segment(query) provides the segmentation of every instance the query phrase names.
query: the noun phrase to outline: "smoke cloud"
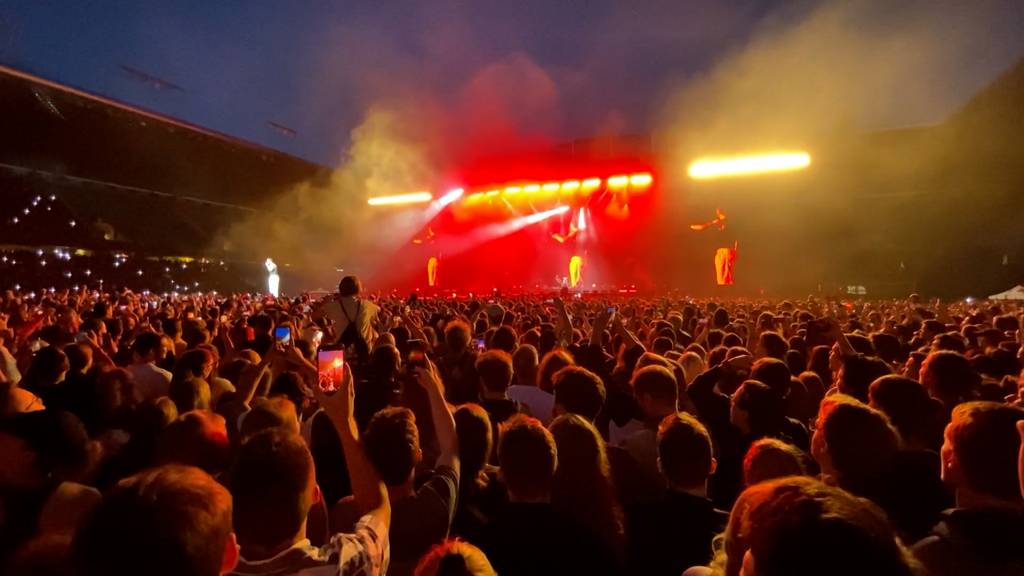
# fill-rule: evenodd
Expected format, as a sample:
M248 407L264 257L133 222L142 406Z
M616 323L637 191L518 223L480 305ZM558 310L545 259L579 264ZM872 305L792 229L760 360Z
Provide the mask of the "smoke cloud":
M841 134L882 128L938 122L992 79L993 73L1012 64L1021 54L1016 32L1024 18L1024 10L1019 3L983 0L978 2L865 0L826 2L800 15L789 9L766 17L746 45L728 54L705 73L689 78L668 93L657 124L668 128L661 133L668 155L665 164L673 167L672 175L681 179L690 160L697 155L807 146Z
M409 112L398 107L373 106L367 113L364 122L352 131L350 149L338 168L332 172L326 182L305 182L283 193L248 219L232 224L223 240L232 250L249 258L267 255L296 270L308 281L322 283L337 277L336 269L358 270L363 274L372 273L400 243L408 240L420 225L412 211L375 210L366 204L366 197L403 193L422 189L436 177L438 166Z
M397 77L390 87L375 70L370 76L379 96L369 103L363 120L350 134L349 147L326 182L305 182L280 194L251 217L232 224L217 243L248 259L260 260L268 255L292 270L304 288L332 286L342 270L370 279L383 268L397 265L390 257L426 226L422 206L406 209L371 207L365 201L370 197L428 190L440 197L454 182L446 180L451 171L476 158L544 142L559 123L559 93L552 78L526 54L518 52L481 67L457 92L454 105L446 108L431 93L412 90L408 78ZM397 69L409 68L401 62Z
M877 128L938 122L1020 56L1019 26L1024 19L1024 5L1006 0L952 1L804 2L752 17L750 4L734 13L711 1L692 13L707 24L673 21L670 2L644 17L631 2L611 2L615 7L582 22L583 55L545 64L521 46L497 52L470 16L453 7L424 9L422 27L411 27L404 38L387 37L360 21L327 30L319 52L300 64L319 80L306 96L308 113L322 117L317 130L330 131L332 111L346 118L355 110L365 110L328 182L305 182L270 202L258 215L230 226L223 239L239 255L260 261L267 256L316 277L317 286L331 286L341 268L367 277L395 263L389 258L424 226L419 210L376 209L366 205L366 197L426 190L444 193L458 167L479 157L581 137L647 130L655 136L663 193L674 196L670 218L685 217L686 166L697 156L779 148L808 148L815 157L815 145ZM652 82L644 64L662 60L687 71L685 52L723 46L723 31L751 19L756 22L745 44L731 49L704 72L680 78L667 69ZM917 164L938 161L932 147L921 146ZM762 213L764 223L785 223Z
M819 4L795 19L792 14L767 16L746 45L727 54L705 73L687 79L667 94L658 123L663 182L672 181L669 197L676 215L722 207L729 215L729 230L721 235L679 236L695 255L676 258L682 273L702 265L713 249L739 239L740 257L737 282L745 288L793 295L840 285L868 285L871 291L950 290L942 274L925 284L926 269L947 270L953 246L969 247L976 231L987 227L969 198L983 195L990 201L1006 193L997 169L978 170L987 156L964 140L964 131L942 125L953 113L1023 55L1018 29L1024 18L1024 6L1018 2L892 2L868 0ZM801 174L707 182L690 181L686 168L696 157L774 150L806 149L814 159L810 170ZM968 129L976 142L995 141L993 127L973 124ZM951 230L955 223L964 223L960 232L938 238L936 230Z

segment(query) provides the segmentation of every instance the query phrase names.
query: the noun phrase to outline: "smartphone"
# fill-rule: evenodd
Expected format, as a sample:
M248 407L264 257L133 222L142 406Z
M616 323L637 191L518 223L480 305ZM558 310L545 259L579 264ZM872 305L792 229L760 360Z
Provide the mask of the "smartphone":
M815 319L807 323L806 335L805 340L808 348L819 345L833 345L834 339L829 333L829 324L827 319Z
M85 332L78 332L75 337L75 342L78 343L87 342L89 339L89 335Z
M473 342L475 349L479 351L484 351L486 348L486 343L484 339L480 338L481 339L474 339Z
M606 310L606 311L608 315L612 315L615 314L616 310L616 307L612 306L609 306Z
M344 350L326 350L322 349L317 351L318 379L318 383L321 390L325 392L333 392L337 390L341 383L345 368L344 355Z
M291 343L291 332L289 326L277 326L274 331L274 337L276 342L287 345Z
M415 368L427 368L428 364L427 356L423 351L417 350L411 350L408 355L406 365L410 373L415 373Z
M406 343L407 348L412 351L417 351L421 353L427 353L427 346L426 342L420 339L409 339Z

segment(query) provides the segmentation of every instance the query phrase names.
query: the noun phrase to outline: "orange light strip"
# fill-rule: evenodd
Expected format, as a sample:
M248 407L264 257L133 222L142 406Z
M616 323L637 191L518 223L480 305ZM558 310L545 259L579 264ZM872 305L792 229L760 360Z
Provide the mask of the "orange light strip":
M460 198L466 203L473 203L488 198L528 194L546 193L550 194L559 192L570 195L578 193L589 194L598 189L605 183L612 190L630 189L638 190L650 187L653 183L652 173L641 173L613 175L605 180L597 177L539 183L516 183L505 186L487 189L463 195L461 189L454 190L444 197L449 203ZM434 200L433 195L426 191L386 196L371 197L366 201L370 206L398 205L428 203Z
M554 181L539 183L534 182L530 183L516 182L507 185L479 191L466 195L463 199L466 204L498 196L511 196L524 194L553 193L573 194L578 193L589 194L605 184L612 189L628 189L638 190L650 187L653 183L653 177L651 173L644 172L640 173L615 175L605 179L595 177L583 179L575 179L558 182Z

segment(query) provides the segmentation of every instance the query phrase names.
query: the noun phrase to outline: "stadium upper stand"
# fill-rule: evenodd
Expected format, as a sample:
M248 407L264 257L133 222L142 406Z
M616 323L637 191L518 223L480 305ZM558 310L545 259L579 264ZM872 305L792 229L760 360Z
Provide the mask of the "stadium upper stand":
M0 244L69 246L131 250L153 254L197 254L211 249L210 243L219 227L295 184L326 177L329 169L276 151L5 67L0 66L0 115L5 130L0 131L0 223ZM53 195L56 200L32 205Z

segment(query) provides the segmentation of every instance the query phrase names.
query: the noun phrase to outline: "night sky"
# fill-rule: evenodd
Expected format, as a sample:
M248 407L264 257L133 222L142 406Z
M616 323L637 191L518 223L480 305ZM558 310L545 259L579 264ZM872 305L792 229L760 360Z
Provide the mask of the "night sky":
M559 117L549 129L553 138L583 137L610 128L623 132L651 130L657 107L669 91L711 70L719 59L746 46L755 34L796 24L821 3L772 0L656 0L372 1L279 1L179 0L170 1L8 0L0 4L0 62L33 73L323 163L334 164L370 103L397 96L414 103L419 96L435 105L456 107L469 89L487 95L496 90L514 107L518 99L549 98ZM1024 54L1024 34L1020 34L1024 1L977 1L984 6L995 29L977 36L985 56L938 83L942 92L937 106L883 119L893 125L938 121ZM512 61L528 82L481 87L491 66ZM963 20L956 15L935 18L934 2L918 2L914 9L926 11L938 30ZM126 73L120 66L132 67L182 88L157 88ZM875 26L893 3L875 2L865 26ZM291 138L267 126L269 120L291 128L298 134ZM896 18L915 18L905 10Z

